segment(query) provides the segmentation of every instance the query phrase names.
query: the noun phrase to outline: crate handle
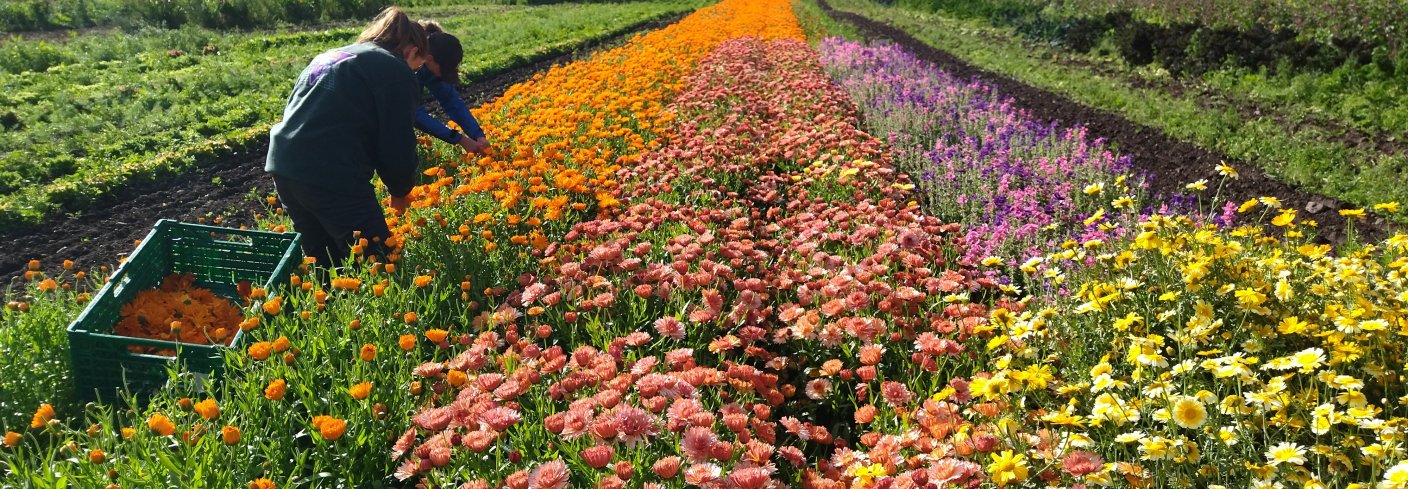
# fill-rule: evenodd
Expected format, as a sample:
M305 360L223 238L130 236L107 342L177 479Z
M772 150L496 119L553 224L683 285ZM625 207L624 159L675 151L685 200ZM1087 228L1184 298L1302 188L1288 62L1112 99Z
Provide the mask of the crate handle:
M132 278L128 276L125 269L119 268L109 280L112 282L111 297L116 298L120 296L121 294L132 280Z
M245 248L250 248L254 246L254 241L251 236L228 232L212 230L209 234L210 237L216 244L237 246ZM217 230L222 228L213 228Z

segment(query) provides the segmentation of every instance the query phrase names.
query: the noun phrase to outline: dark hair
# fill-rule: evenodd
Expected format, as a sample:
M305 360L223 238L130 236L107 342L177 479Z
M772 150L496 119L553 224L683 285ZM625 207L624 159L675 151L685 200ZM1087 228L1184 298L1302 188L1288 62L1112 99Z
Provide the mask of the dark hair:
M414 46L422 53L426 53L428 49L426 31L421 25L410 20L408 16L397 7L388 7L381 11L358 37L357 42L374 42L383 48L399 53L404 47Z

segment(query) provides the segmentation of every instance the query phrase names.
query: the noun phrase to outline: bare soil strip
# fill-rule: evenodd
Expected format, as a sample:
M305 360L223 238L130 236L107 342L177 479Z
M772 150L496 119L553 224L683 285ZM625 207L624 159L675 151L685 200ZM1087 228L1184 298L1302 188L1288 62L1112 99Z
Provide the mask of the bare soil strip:
M30 259L39 259L45 271L55 273L65 259L73 260L79 270L103 265L115 266L119 258L131 253L135 241L145 237L157 220L165 218L191 222L220 216L224 227L254 226L254 213L264 211L263 204L246 198L252 191L260 197L273 194L273 181L263 169L267 152L267 139L205 164L196 170L156 182L131 185L77 216L54 220L41 226L14 233L0 230L0 292L8 285L16 285ZM680 20L684 13L648 22L622 34L581 46L570 52L508 70L484 80L472 80L461 88L461 94L470 107L480 105L501 95L509 88L556 64L564 64L602 49L618 46L639 33L656 30Z
M1065 126L1081 125L1088 128L1092 137L1103 137L1133 159L1134 171L1148 176L1151 193L1158 198L1185 192L1185 184L1201 179L1216 180L1215 166L1225 161L1239 172L1240 178L1228 182L1222 191L1223 198L1237 202L1263 196L1277 197L1288 207L1300 210L1300 217L1317 220L1319 241L1329 243L1343 243L1347 237L1347 221L1336 210L1355 207L1339 200L1305 191L1269 177L1254 165L1168 136L1159 130L1135 123L1120 115L1084 106L1065 97L977 67L949 53L926 44L898 28L854 13L835 10L824 0L818 0L822 10L834 18L853 24L868 37L889 40L960 78L976 78L995 87L999 93L1014 99L1019 107L1029 110L1037 119L1057 122ZM1361 242L1373 241L1389 236L1393 225L1379 216L1352 223L1356 239Z

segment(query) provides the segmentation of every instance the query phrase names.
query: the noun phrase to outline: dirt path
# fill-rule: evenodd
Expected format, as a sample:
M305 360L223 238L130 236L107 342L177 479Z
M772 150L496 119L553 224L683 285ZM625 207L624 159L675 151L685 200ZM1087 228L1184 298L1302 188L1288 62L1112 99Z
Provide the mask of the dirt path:
M220 225L228 227L254 226L254 213L265 211L264 203L247 198L252 193L258 198L273 194L273 181L263 170L267 147L267 139L206 164L195 170L157 182L131 185L76 217L53 220L42 226L19 233L0 232L0 293L9 285L18 283L29 260L38 258L47 272L55 273L65 259L73 260L78 269L96 268L101 265L115 266L118 259L133 251L135 241L144 238L158 219L167 218L193 222L221 217ZM484 80L475 80L460 90L468 106L474 107L500 96L505 90L556 64L561 64L589 55L597 50L620 45L638 33L658 29L678 21L684 13L649 22L619 35L581 46L571 52L508 70Z
M1338 200L1302 190L1267 176L1255 166L1168 136L1158 130L1135 123L1117 114L1084 106L1065 97L974 66L951 54L928 45L896 27L852 13L835 10L824 0L818 0L822 10L832 17L855 25L868 37L887 39L960 78L975 77L995 87L999 93L1014 99L1019 107L1029 110L1037 119L1057 122L1067 126L1079 124L1087 127L1091 136L1106 138L1122 152L1132 157L1135 172L1145 173L1149 178L1153 195L1161 197L1183 192L1185 184L1204 178L1213 179L1215 165L1225 161L1239 172L1241 178L1229 182L1221 192L1226 199L1238 202L1254 197L1271 196L1280 199L1286 206L1300 210L1299 217L1313 219L1319 223L1319 237L1323 242L1340 243L1346 239L1347 220L1338 214L1337 209L1354 207ZM1354 223L1354 229L1360 241L1380 239L1389 235L1391 224L1380 217Z

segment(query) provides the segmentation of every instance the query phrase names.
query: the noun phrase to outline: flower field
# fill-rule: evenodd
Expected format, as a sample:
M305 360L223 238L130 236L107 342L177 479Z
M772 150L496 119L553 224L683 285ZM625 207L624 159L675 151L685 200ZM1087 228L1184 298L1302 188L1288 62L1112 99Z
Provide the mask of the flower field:
M384 264L367 259L324 280L306 267L281 291L247 306L240 324L247 340L225 356L227 376L215 385L183 372L147 402L73 403L65 366L61 330L87 300L93 280L81 273L31 274L0 317L0 407L0 487L158 487L723 488L1096 487L1408 487L1403 377L1408 236L1331 247L1314 243L1314 224L1272 198L1225 203L1218 183L1239 177L1231 167L1213 168L1176 200L1155 201L1127 161L1095 134L1039 121L984 82L952 77L897 47L830 38L809 44L789 1L725 0L617 48L543 72L475 111L486 130L507 144L480 158L425 141L423 178L407 215L389 215L396 250ZM290 224L272 209L260 224L273 230Z

